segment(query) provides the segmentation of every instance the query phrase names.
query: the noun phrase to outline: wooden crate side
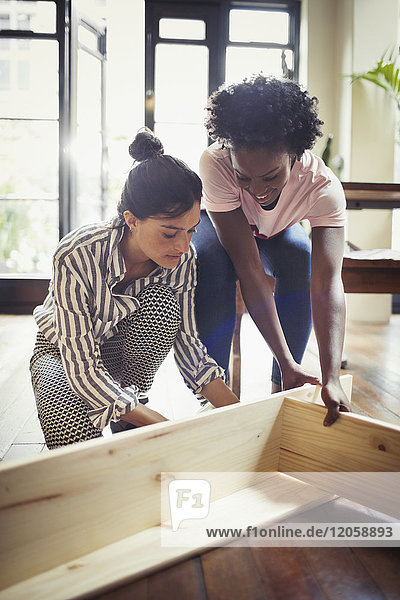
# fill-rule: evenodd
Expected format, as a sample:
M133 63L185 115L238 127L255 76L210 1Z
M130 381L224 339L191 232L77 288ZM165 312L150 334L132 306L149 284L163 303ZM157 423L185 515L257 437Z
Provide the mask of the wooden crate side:
M279 467L280 472L300 471L400 471L400 427L374 420L350 413L342 413L336 423L328 428L322 425L326 411L324 407L304 402L288 396L284 401L280 460Z
M0 600L41 600L46 597L55 600L74 600L110 590L116 585L120 586L136 578L145 576L156 570L164 568L191 555L200 553L213 547L213 541L204 537L204 525L202 520L193 520L187 532L183 531L183 539L189 540L189 544L179 542L173 545L163 544L163 530L167 525L152 527L50 570L20 582L0 592ZM211 502L210 512L213 516L211 521L207 519L207 527L220 527L227 515L234 515L234 527L263 526L267 523L274 523L284 517L319 506L332 499L332 495L298 480L278 473L269 473L260 477L260 483ZM214 540L217 545L223 545L231 540ZM246 540L242 540L243 545L247 544ZM213 480L213 489L217 480Z
M286 396L290 395L290 397L296 398L300 400L304 400L314 404L319 404L323 406L325 405L321 397L321 386L314 386L308 384L298 389L284 392ZM340 377L340 382L342 387L349 402L351 402L352 388L353 376L350 374L346 374L341 376Z
M95 550L160 523L160 472L233 471L277 471L280 443L281 410L283 396L254 403L228 407L175 423L164 423L117 435L112 438L96 440L53 451L41 458L21 461L0 467L0 552L1 586L6 587Z

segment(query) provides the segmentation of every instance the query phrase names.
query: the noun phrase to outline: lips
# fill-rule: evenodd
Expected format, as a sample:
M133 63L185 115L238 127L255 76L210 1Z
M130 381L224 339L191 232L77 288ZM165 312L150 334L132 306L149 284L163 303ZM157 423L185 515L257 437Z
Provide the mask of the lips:
M275 200L279 193L279 190L275 189L273 189L273 190L265 194L259 195L254 194L249 190L247 190L251 196L255 199L258 204L266 205L270 204L275 201Z

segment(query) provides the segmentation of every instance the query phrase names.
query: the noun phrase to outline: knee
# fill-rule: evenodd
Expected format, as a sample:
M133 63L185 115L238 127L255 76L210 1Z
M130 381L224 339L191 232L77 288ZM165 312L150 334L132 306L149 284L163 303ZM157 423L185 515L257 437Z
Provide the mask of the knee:
M137 298L140 303L140 314L143 318L146 314L155 326L167 320L176 323L177 328L181 320L181 315L179 303L170 287L163 285L153 284L148 286L138 294Z

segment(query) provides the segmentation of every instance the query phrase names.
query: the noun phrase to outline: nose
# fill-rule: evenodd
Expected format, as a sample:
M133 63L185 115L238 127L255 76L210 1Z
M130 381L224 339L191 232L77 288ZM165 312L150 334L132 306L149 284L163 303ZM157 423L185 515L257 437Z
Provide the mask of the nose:
M190 236L184 232L181 232L181 234L177 236L176 240L175 249L178 252L183 254L188 252L189 251L189 247L190 241L191 236Z
M264 181L259 182L255 181L251 181L250 186L250 191L255 195L262 195L266 193L267 189L267 185Z

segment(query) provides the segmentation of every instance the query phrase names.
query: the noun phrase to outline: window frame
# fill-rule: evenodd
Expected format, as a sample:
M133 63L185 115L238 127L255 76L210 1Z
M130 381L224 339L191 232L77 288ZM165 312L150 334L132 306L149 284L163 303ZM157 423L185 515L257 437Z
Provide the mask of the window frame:
M155 48L157 44L162 43L207 45L209 49L209 95L225 81L225 70L226 50L228 46L263 48L286 48L293 51L293 71L292 78L298 81L299 71L300 19L301 0L271 0L267 2L260 0L247 1L235 0L201 0L196 2L192 0L145 0L145 25L146 37L145 60L145 123L150 129L154 128ZM230 42L229 37L229 14L231 9L284 11L289 13L289 39L287 44L255 42ZM159 37L159 22L160 18L172 18L201 19L206 22L206 40L191 40Z
M83 46L78 41L78 26L82 25L98 35L98 53L85 46L86 51L101 59L102 132L101 205L106 206L107 175L104 167L107 151L105 135L105 72L106 50L106 29L100 27L78 13L71 0L40 0L44 2L52 2L56 8L56 28L54 33L14 29L0 29L0 39L56 40L58 44L58 119L48 119L58 121L59 146L58 161L58 196L53 200L58 201L59 219L59 240L76 226L76 174L73 162L68 150L76 133L76 109L77 77L76 64L78 48ZM33 308L42 302L47 294L50 278L39 274L0 273L0 314L30 314Z

